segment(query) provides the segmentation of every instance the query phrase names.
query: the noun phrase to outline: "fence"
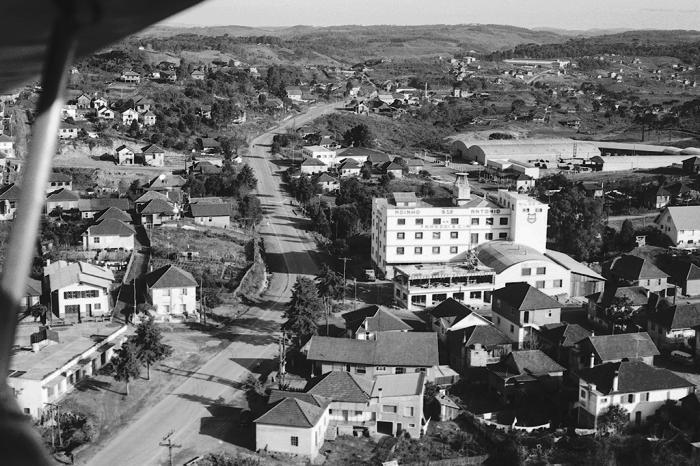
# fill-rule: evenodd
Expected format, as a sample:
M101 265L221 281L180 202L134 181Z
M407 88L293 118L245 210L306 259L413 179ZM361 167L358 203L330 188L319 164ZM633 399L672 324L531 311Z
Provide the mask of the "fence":
M476 465L480 465L484 463L489 457L489 455L480 455L478 456L461 457L439 460L431 460L423 462L405 463L406 466L453 466Z

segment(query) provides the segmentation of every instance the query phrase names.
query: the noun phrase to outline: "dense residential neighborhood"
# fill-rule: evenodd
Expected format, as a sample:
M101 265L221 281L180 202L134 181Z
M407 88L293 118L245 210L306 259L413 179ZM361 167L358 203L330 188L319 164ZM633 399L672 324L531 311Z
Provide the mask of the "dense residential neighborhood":
M20 71L0 76L0 263L3 269L4 297L12 326L6 379L17 419L32 426L43 449L60 464L278 465L282 464L483 465L699 464L700 460L700 102L698 31L563 31L492 25L194 28L164 24L118 29L109 14L105 35L65 67L65 87L49 106L50 80ZM44 151L45 173L34 161ZM42 122L54 110L55 125Z

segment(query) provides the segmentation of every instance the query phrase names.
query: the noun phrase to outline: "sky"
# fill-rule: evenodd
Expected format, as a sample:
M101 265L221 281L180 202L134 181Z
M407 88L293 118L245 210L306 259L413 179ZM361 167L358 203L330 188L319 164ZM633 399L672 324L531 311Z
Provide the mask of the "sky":
M381 24L404 25L431 24L505 24L530 28L543 27L580 30L589 29L700 29L700 0L443 0L210 0L205 2L167 20L164 24L200 26L232 25L253 26L281 26L304 25L321 26L355 24L366 25Z

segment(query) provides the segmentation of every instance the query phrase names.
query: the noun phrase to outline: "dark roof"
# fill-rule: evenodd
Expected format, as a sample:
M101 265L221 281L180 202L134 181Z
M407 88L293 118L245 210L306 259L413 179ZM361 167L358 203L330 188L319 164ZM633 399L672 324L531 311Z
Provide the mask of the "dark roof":
M700 267L691 262L682 262L676 261L673 265L668 267L670 273L674 280L679 284L684 283L688 281L700 279Z
M367 365L400 366L431 367L439 364L438 355L437 334L433 332L387 332L378 334L376 340L362 340L316 336L311 339L308 352L308 359L312 361L323 361L362 364Z
M622 286L618 287L608 281L603 292L597 292L588 296L589 299L593 299L596 303L600 303L604 307L611 303L614 298L627 298L631 306L642 306L648 303L648 291L646 288L639 286Z
M331 401L315 396L304 396L305 394L290 392L285 392L286 397L277 403L269 410L264 414L255 420L256 423L287 426L307 428L315 426L321 418Z
M143 208L140 213L143 214L147 214L162 213L173 214L176 208L174 205L161 199L156 198L149 201Z
M578 324L555 323L542 325L539 331L541 337L556 345L563 347L570 347L587 337L588 337L592 334Z
M565 369L540 350L522 350L511 352L505 359L498 363L487 365L490 371L503 378L508 378L520 376L524 376L529 379L547 375L554 372L563 372Z
M329 399L333 401L359 403L363 403L368 401L372 388L373 383L371 379L364 378L360 376L343 371L331 371L322 376L318 381L314 382L311 387L306 392L310 394L321 396Z
M142 153L147 154L165 153L164 149L163 149L159 146L155 144L150 144L141 148Z
M306 159L301 163L301 166L326 166L321 160L311 157L310 157Z
M171 288L196 287L197 283L192 274L180 268L173 265L167 265L146 274L143 279L149 288Z
M123 222L123 221L111 218L107 218L96 223L90 226L87 230L88 235L93 236L131 236L135 234L135 230L130 226Z
M429 315L436 318L453 317L462 318L472 313L471 310L461 303L452 298L448 298L440 303L438 305L427 311Z
M232 214L232 209L230 204L226 203L196 203L190 205L191 212L193 217L230 217Z
M516 283L508 283L505 287L498 289L493 292L494 297L505 302L517 310L536 310L541 309L562 308L559 302L525 282L518 282Z
M339 169L341 169L360 168L361 166L359 162L358 162L354 159L346 159L340 164Z
M19 200L21 193L20 187L15 184L11 184L1 188L2 190L0 193L0 200Z
M412 327L390 312L375 305L346 313L342 316L346 321L346 328L350 329L354 333L361 329L364 330L363 323L367 321L367 331L378 332L412 330Z
M649 316L650 321L658 323L667 330L692 328L696 326L700 325L700 302L690 303L689 302L672 304L665 299L660 301L656 311Z
M161 188L174 187L180 187L185 185L186 181L183 177L169 173L164 173L160 175L155 177L148 182L146 186L153 189Z
M625 359L634 359L659 355L660 354L657 348L646 331L637 333L632 333L611 335L593 336L584 339L581 343L585 342L591 346L595 352L603 362Z
M49 182L70 182L72 181L72 177L64 173L58 172L52 172L49 176Z
M202 173L203 174L218 174L222 172L222 168L208 161L202 161L196 163L193 168L193 171Z
M158 191L151 190L146 192L135 200L135 204L144 204L154 199L160 199L164 201L169 201L169 197L166 195Z
M109 207L100 214L94 218L98 221L109 219L115 219L120 220L124 222L132 222L132 217L122 210L115 207Z
M595 385L597 390L606 395L614 393L631 393L656 390L666 390L693 386L694 384L667 369L654 367L639 361L623 361L606 363L579 371L579 376L582 380ZM616 375L618 376L618 389L613 392L613 382Z
M388 155L382 152L375 150L367 148L361 147L351 147L343 150L338 156L342 158L353 157L367 157L368 161L372 161L373 164L386 162L390 160Z
M93 199L81 199L78 204L80 212L87 211L102 211L110 207L115 207L122 210L128 210L130 206L129 200L124 198L95 198Z
M42 285L41 281L31 278L27 278L27 284L25 288L25 296L42 296Z
M493 325L475 325L462 329L449 332L449 334L455 334L455 337L462 338L463 345L468 347L477 344L479 344L485 347L490 347L500 345L510 344L513 342L510 339Z
M61 189L51 192L47 197L47 201L79 201L79 196L75 193L65 188L59 188Z
M323 172L316 180L317 183L330 183L334 182L337 183L338 181L327 173Z
M668 275L655 266L650 260L629 254L625 254L613 260L610 266L610 273L614 276L623 280L634 281L642 279L648 279L667 278Z

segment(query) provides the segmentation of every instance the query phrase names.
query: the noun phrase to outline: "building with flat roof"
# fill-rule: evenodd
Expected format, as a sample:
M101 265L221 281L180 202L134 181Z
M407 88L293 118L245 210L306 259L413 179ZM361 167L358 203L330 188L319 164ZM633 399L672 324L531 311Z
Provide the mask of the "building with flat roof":
M337 164L336 157L336 151L319 145L314 145L310 146L306 146L302 148L302 153L306 158L310 158L320 160L325 165L329 167L333 167Z
M393 277L394 266L416 264L438 264L463 261L471 250L481 244L494 240L510 240L541 252L545 251L548 206L529 196L500 189L495 196L486 198L472 195L466 173L458 173L454 185L452 198L438 199L418 199L414 193L393 193L392 199L382 198L373 198L372 211L371 257L374 266L386 276Z
M24 413L38 419L47 404L57 402L78 383L83 379L94 374L111 360L115 350L120 347L126 337L127 326L110 323L100 323L95 322L63 327L39 327L37 332L18 336L18 346L11 358L10 372L7 381Z

